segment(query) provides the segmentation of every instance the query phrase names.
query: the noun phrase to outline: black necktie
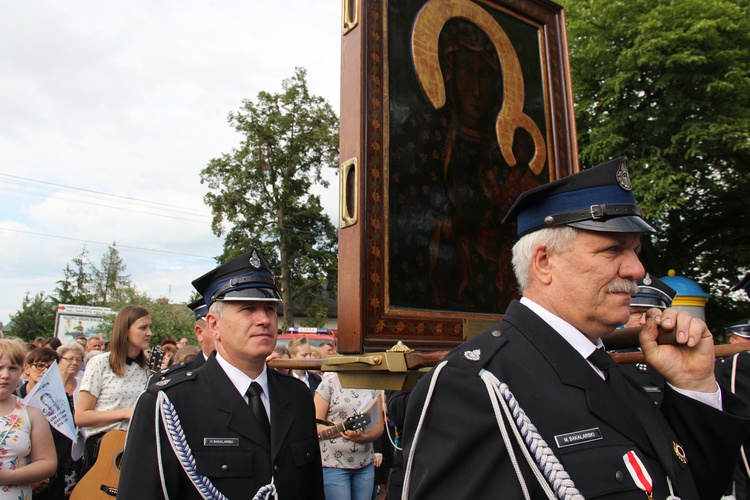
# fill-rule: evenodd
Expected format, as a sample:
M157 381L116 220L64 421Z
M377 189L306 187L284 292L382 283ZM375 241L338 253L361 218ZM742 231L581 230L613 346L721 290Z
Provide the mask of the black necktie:
M622 374L616 361L608 354L604 348L597 348L587 358L592 364L601 370L610 386L627 407L633 411L632 401L628 393L627 383Z
M249 405L254 416L260 423L263 430L270 440L270 426L265 408L261 398L261 395L263 391L261 386L256 382L252 382L246 393L249 400Z
M636 410L627 387L628 384L617 363L606 351L604 348L597 348L587 359L604 373L606 380L617 396L625 405L631 414L639 424L640 428L644 431L652 447L651 450L656 449L652 443L657 443L658 439L648 432L642 420L642 416Z

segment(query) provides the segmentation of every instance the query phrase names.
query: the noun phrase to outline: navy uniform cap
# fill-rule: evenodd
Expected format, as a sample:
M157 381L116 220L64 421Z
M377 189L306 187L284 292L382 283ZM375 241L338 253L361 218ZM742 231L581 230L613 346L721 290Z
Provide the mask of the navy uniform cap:
M190 303L187 307L193 311L196 321L205 318L208 312L208 309L202 296L200 298Z
M725 327L725 334L732 334L747 338L750 338L750 317L745 319L731 324Z
M542 228L565 225L592 231L638 233L655 231L642 217L642 211L636 204L627 167L627 158L622 157L556 180L523 193L518 197L504 218L503 223L517 220L517 233L519 237Z
M637 293L632 296L630 305L633 307L656 307L662 309L670 307L677 292L661 280L647 273L643 279L637 282L638 289Z
M226 300L239 301L256 301L281 302L281 298L274 278L268 264L257 249L252 249L196 279L192 283L195 289L203 296L208 310L213 302Z

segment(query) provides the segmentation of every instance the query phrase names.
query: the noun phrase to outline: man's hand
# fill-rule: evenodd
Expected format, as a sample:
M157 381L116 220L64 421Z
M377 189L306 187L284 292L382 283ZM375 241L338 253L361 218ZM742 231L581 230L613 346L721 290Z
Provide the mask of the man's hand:
M715 392L717 388L714 372L714 347L712 335L704 321L693 317L687 312L669 308L663 311L656 308L648 309L646 322L641 331L639 337L641 348L647 362L671 384L680 389L711 393ZM660 330L674 334L676 341L675 345L657 344L656 339Z

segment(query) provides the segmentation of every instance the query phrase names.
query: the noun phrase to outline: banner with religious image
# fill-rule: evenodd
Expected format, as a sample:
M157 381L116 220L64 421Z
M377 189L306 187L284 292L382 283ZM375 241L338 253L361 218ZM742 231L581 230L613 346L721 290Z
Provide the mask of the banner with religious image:
M50 366L39 381L26 396L22 402L26 405L39 408L52 426L75 443L77 439L77 431L57 363L55 360Z

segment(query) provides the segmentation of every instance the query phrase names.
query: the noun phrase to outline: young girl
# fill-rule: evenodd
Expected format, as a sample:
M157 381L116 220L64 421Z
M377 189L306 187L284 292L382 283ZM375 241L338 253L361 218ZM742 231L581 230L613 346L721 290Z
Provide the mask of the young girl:
M0 499L31 499L32 493L31 484L54 475L57 463L54 444L48 423L44 415L39 409L24 406L19 398L13 394L19 382L25 359L26 352L22 345L14 341L0 339Z

